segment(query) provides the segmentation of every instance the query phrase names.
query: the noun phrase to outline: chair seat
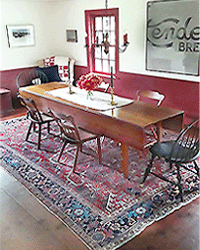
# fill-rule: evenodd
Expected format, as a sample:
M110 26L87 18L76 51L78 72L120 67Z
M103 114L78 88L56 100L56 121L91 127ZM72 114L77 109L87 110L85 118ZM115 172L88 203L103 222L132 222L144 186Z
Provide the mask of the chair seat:
M171 155L171 151L173 146L175 142L176 141L168 141L164 142L158 142L154 144L154 145L150 147L150 151L153 155L157 155L158 157L162 158L162 157L166 159L167 158L168 160L170 153Z
M190 149L186 148L182 145L180 145L176 144L174 148L174 145L176 141L167 141L165 142L158 142L156 143L149 149L152 154L152 155L156 155L160 158L164 158L168 163L170 161L176 163L188 163L198 158L199 154L199 150L196 151L196 152L192 149ZM184 155L184 153L186 149L187 149L187 154ZM173 148L173 153L172 151ZM191 154L192 152L192 156Z
M51 117L41 112L39 113L41 114L43 121L43 123L50 122L54 121L55 120Z
M97 138L98 136L97 135L86 131L79 127L79 130L80 140L83 142L87 140L91 140Z
M47 115L42 112L38 112L40 113L40 117L38 120L38 114L36 117L32 117L29 112L28 110L27 114L27 118L29 118L33 123L42 124L53 122L54 120L53 118Z
M70 141L71 143L75 143L75 144L80 142L81 143L85 142L89 140L96 139L97 137L97 135L91 133L86 131L79 127L78 130L80 138L81 139L77 140L73 138L72 137ZM63 134L62 136L64 138L62 139L69 140L69 137L68 137Z

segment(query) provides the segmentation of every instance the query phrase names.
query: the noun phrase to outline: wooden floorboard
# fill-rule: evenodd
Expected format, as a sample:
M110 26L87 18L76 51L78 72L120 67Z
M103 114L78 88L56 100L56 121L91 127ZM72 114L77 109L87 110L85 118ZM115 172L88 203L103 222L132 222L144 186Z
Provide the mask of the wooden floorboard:
M2 250L72 250L86 250L87 248L77 236L66 226L62 224L62 222L53 215L36 199L13 177L2 168L0 168L0 235L1 239L0 248ZM199 218L200 198L196 199L196 200L176 211L170 215L146 228L141 234L118 249L123 250L199 250ZM25 115L25 111L22 109L1 118L1 120L8 119L21 115Z

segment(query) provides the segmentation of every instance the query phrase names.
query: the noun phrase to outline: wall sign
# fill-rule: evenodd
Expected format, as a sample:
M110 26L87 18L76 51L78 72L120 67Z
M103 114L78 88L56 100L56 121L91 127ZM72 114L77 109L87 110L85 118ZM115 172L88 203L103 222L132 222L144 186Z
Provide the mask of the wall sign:
M77 30L66 30L67 42L78 42L77 34Z
M32 25L6 25L8 39L8 43L9 47L17 47L32 46L35 44L34 33L34 26Z
M147 28L146 51L146 69L149 70L192 75L199 75L199 60L200 38L199 11L199 3L196 1L168 1L156 2L147 2Z

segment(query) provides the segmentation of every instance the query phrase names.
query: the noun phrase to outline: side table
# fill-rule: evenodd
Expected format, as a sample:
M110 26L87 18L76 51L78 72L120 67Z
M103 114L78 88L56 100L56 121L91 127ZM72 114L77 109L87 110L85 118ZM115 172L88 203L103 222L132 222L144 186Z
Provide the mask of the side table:
M13 111L14 111L12 103L11 91L9 89L1 88L0 89L0 115L4 115Z

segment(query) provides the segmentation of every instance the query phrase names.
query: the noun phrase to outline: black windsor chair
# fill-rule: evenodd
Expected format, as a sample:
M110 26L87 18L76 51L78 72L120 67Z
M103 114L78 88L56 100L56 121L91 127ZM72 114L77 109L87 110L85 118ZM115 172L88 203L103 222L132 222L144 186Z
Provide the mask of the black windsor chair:
M19 91L19 88L31 85L35 85L43 83L47 83L48 82L48 78L44 72L34 69L30 69L32 70L25 70L20 73L17 77L16 80L16 84Z
M183 193L181 181L182 180L181 175L180 167L181 167L199 176L199 167L195 160L200 156L199 145L199 118L197 120L188 125L185 129L182 130L176 140L158 142L153 145L149 148L152 156L147 168L146 169L142 183L144 183L149 174L152 174L157 177L163 180L173 184L177 185L180 191L181 201L183 201ZM153 166L153 162L156 157L160 158L164 158L166 162L169 162L171 168L175 165L177 172L177 182L172 181L162 175L159 175L151 170ZM194 163L194 168L192 169L187 166L188 163Z

